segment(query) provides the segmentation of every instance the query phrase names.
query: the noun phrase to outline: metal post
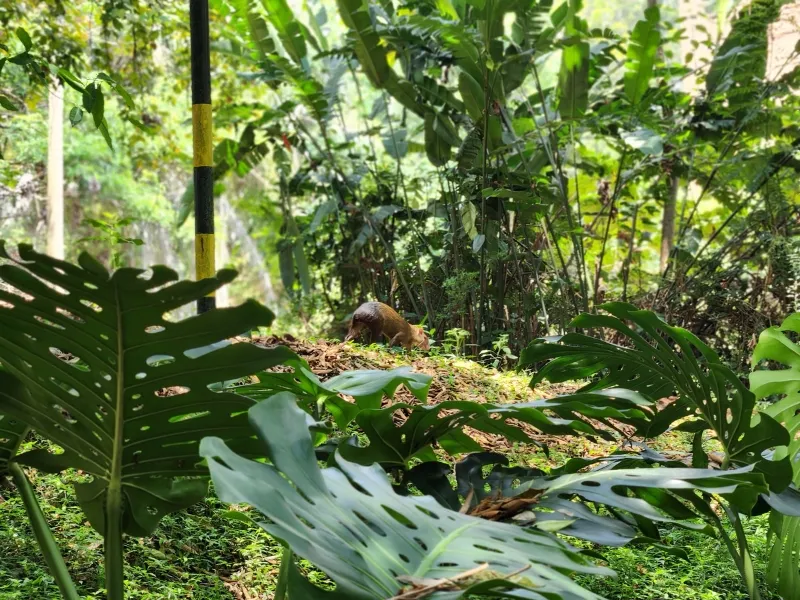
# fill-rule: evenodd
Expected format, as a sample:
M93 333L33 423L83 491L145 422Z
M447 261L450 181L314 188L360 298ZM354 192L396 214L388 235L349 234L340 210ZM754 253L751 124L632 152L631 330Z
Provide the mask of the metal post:
M190 0L191 64L194 184L195 218L195 267L197 280L213 277L215 273L214 202L213 195L212 123L210 61L209 24L209 11L208 0ZM198 314L216 308L214 293L197 301Z

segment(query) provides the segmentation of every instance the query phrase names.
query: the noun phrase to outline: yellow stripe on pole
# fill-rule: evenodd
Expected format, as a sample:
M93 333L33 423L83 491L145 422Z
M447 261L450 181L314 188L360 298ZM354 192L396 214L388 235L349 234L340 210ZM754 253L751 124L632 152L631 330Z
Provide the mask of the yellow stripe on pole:
M214 263L215 255L215 234L195 234L195 255L196 277L197 281L215 276L215 267ZM213 292L208 296L214 296Z
M210 104L193 104L192 109L193 135L193 155L195 167L209 167L213 166L212 152L212 108Z

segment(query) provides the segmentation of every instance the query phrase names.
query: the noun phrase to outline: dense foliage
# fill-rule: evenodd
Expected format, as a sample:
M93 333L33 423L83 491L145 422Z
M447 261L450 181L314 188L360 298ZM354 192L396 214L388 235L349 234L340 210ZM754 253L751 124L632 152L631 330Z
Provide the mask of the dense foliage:
M51 574L65 599L79 598L72 565L63 559L24 467L51 473L77 473L73 490L86 520L104 539L101 593L114 600L125 597L125 537L149 537L165 519L214 492L222 502L253 507L228 513L251 526L250 514L283 550L275 598L403 599L484 597L542 599L599 598L589 584L614 572L602 563L604 548L641 545L686 558L665 534L680 527L721 539L750 599L762 597L746 525L751 516L770 519L766 585L786 598L800 597L798 458L800 358L797 292L798 49L781 50L777 27L792 20L789 0L719 1L716 23L667 1L605 11L577 0L211 0L215 122L214 169L222 263L246 267L241 281L227 267L208 280L186 281L193 197L188 120L188 23L179 4L128 0L45 4L26 0L0 9L0 151L0 248L0 485L12 480ZM304 333L333 333L362 300L381 300L432 331L440 353L468 355L500 369L515 365L533 373L531 383L579 381L581 389L549 399L508 402L429 398L430 376L409 369L349 371L326 379L284 346L260 347L244 338L271 326L276 316L255 299L189 318L194 301L224 288L235 300L256 296L280 303L283 320ZM71 127L65 141L68 261L38 253L45 217L46 98L63 94ZM608 441L608 454L554 459L547 468L522 466L484 440L542 449L564 438ZM686 447L670 455L654 449L661 439L686 433ZM31 434L48 445L19 451Z

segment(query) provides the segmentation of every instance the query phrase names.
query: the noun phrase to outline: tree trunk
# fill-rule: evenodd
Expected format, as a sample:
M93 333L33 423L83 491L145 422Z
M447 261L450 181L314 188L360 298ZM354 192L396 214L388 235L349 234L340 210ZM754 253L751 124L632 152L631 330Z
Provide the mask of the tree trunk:
M662 232L660 254L660 273L664 273L668 265L670 256L674 246L675 227L675 223L677 208L677 199L680 183L680 179L673 169L669 177L670 187L668 195L665 201L662 223ZM658 0L647 0L648 9L658 6ZM664 53L663 46L658 47L658 56L660 60L664 61Z
M50 86L48 102L48 144L47 179L47 254L53 257L61 259L65 258L64 237L64 173L63 138L64 119L63 114L64 107L63 98L64 88L59 84L55 82Z
M670 256L674 246L675 229L675 225L677 210L677 200L680 184L680 179L674 171L670 175L670 187L668 196L665 200L662 224L662 233L660 255L660 273L664 273L668 265Z

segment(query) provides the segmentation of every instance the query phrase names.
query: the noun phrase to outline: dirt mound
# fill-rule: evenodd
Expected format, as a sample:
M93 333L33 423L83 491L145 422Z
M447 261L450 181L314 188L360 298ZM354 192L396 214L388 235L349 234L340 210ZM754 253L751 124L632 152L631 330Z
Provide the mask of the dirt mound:
M288 335L256 338L249 341L265 348L284 344L306 361L317 376L324 381L346 371L369 369L387 370L401 366L410 366L416 371L433 377L428 397L429 405L451 400L466 400L499 404L531 401L574 392L577 386L573 384L541 384L533 391L529 386L530 376L524 373L500 372L495 369L485 367L473 361L450 356L427 355L417 351L409 353L399 349L389 350L325 340L305 341ZM507 451L510 444L504 437L465 428L466 432L488 450ZM569 436L556 437L543 435L527 424L517 423L535 441L549 445L561 445L570 442ZM412 404L418 402L404 386L397 390L394 401ZM283 366L275 370L285 370Z
M388 350L324 340L306 341L287 335L255 338L250 342L265 347L285 345L309 363L312 371L324 381L346 371L370 369L390 369L405 365L413 367L414 371L430 375L433 379L429 395L429 402L434 403L450 400L467 400L497 403L523 402L573 392L576 386L563 384L555 385L544 384L532 391L528 385L529 375L503 372L480 365L473 361L447 356L426 355L419 352L406 352L398 349ZM411 403L415 399L405 390L398 390L397 400Z

